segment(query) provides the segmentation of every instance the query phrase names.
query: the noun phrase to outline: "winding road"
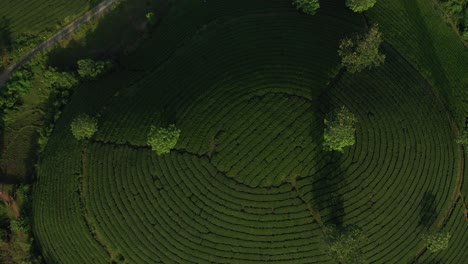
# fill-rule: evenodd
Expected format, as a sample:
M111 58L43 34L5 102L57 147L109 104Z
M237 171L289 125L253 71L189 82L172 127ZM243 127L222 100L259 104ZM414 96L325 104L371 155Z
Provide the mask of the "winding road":
M87 22L91 19L100 14L111 7L115 3L119 0L105 0L99 4L74 21L46 40L31 50L26 54L22 57L15 63L3 71L0 75L0 88L2 87L14 71L23 65L33 57L33 56L57 43L64 38L68 36L82 24Z

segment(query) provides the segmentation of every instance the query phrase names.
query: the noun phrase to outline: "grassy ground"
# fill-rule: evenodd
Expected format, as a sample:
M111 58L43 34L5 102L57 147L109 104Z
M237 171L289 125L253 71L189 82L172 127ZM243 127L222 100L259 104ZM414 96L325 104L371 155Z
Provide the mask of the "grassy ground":
M140 47L119 57L120 68L114 74L94 83L85 84L77 90L58 123L40 164L39 177L35 187L35 231L46 261L64 263L106 263L110 261L136 263L332 263L332 259L322 251L321 224L358 225L370 239L364 247L365 257L372 263L411 263L424 246L421 237L428 230L443 222L454 236L450 249L437 255L423 254L421 260L461 263L466 259L466 224L460 220L461 210L459 202L452 217L445 220L445 213L450 207L460 171L459 162L463 157L454 141L455 131L449 121L446 104L459 119L463 115L455 98L462 95L464 63L439 43L422 52L419 45L412 50L402 43L412 35L399 36L399 29L392 29L392 11L397 17L407 7L404 32L418 31L412 39L450 42L451 28L434 25L434 35L422 25L426 20L408 17L415 5L401 2L380 4L370 14L371 21L379 22L388 42L383 49L388 59L382 67L354 75L346 73L337 76L339 60L336 51L340 38L363 30L363 20L344 9L341 1L328 1L317 16L310 17L297 13L288 1L183 1L172 2L166 14ZM320 149L323 114L344 104L359 117L355 145L342 154L326 154ZM158 158L145 144L149 125L174 123L183 130L180 141L170 154ZM98 116L100 129L95 137L85 144L75 140L69 131L70 120L82 112ZM59 66L62 53L53 53ZM440 69L452 70L451 76ZM442 102L433 92L441 93Z

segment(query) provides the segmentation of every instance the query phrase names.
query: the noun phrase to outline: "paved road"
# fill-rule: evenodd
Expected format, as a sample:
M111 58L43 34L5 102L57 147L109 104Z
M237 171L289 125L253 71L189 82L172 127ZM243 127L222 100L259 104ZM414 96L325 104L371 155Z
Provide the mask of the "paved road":
M0 76L0 89L8 79L13 72L24 64L29 60L36 54L44 50L57 43L62 39L68 36L82 24L85 23L94 17L106 10L114 4L118 0L104 0L104 1L64 28L37 46L26 54L15 63L5 70Z

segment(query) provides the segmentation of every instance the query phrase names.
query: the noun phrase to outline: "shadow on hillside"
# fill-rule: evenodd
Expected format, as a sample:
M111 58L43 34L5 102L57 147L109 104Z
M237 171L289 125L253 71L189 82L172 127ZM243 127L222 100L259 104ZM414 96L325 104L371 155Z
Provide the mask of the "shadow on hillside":
M12 37L11 26L11 22L4 16L0 18L0 71L1 73L2 65L2 61L1 61L3 57L6 53L11 51Z
M429 192L425 192L421 201L419 210L419 214L420 218L419 225L428 228L434 223L437 217L436 200L436 196L433 194Z
M49 64L62 70L76 70L76 61L84 58L101 59L112 59L118 62L121 56L129 53L138 47L140 43L148 33L148 26L146 16L147 12L153 12L159 18L157 10L160 5L160 1L139 0L133 1L125 1L121 3L113 10L100 19L98 25L93 29L81 40L71 40L66 47L57 47L49 53ZM82 25L82 27L90 27L89 23Z
M447 79L440 59L437 55L436 49L430 35L430 30L424 21L423 16L418 5L418 1L402 1L406 13L408 18L414 26L415 25L418 30L411 32L420 40L417 44L423 43L424 45L423 47L421 44L418 50L423 53L424 57L428 63L425 63L429 68L431 76L432 76L436 86L440 87L444 87L449 83ZM441 92L446 96L447 89L439 90Z

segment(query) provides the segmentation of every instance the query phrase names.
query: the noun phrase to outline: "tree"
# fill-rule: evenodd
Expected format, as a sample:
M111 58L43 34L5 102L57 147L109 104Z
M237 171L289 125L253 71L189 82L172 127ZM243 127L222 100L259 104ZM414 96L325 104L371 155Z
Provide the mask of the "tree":
M456 139L456 143L461 145L468 146L468 130L463 130L462 134L457 137Z
M166 128L151 126L150 132L148 134L147 144L159 155L167 154L176 144L179 138L181 131L175 127L174 124Z
M113 65L111 61L95 61L91 59L84 59L77 62L78 66L78 73L83 79L88 80L94 80L101 75L107 72L111 69Z
M373 7L377 1L378 0L346 0L346 4L352 11L360 13L365 11Z
M324 131L324 141L323 146L325 150L330 151L335 151L344 152L343 148L349 146L355 145L355 128L354 126L357 121L357 119L354 115L349 109L343 106L336 111L333 111L327 115L324 121L326 127Z
M386 55L379 53L379 47L383 41L381 32L379 32L378 25L373 25L367 34L355 37L354 39L346 38L341 41L338 52L342 59L342 66L346 67L351 73L359 72L366 68L370 68L378 66L384 63Z
M152 26L156 24L156 21L155 16L153 12L148 12L146 15L147 22Z
M92 137L98 129L97 123L97 119L86 114L80 114L72 121L71 126L71 131L75 138L79 140L86 139Z
M353 264L366 263L361 249L364 243L367 239L367 237L361 229L356 226L351 226L343 227L339 228L334 226L326 226L324 229L324 240L327 247L327 253L334 259L338 262L344 264L348 263Z
M293 5L299 10L306 14L310 15L314 15L320 7L320 4L318 0L293 0Z
M49 69L44 72L44 79L43 81L46 87L56 89L64 89L68 90L72 88L77 85L78 85L79 82L75 74L70 73L66 72L58 72L55 68L51 67Z
M444 250L448 247L449 241L451 237L450 233L446 231L435 231L427 234L423 236L423 239L427 245L428 250L434 253L439 251Z

